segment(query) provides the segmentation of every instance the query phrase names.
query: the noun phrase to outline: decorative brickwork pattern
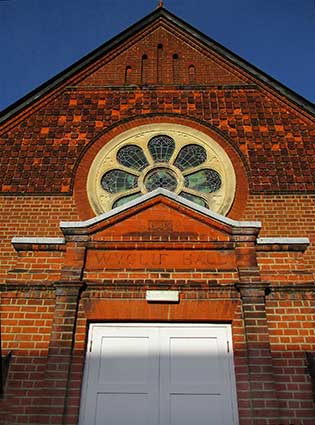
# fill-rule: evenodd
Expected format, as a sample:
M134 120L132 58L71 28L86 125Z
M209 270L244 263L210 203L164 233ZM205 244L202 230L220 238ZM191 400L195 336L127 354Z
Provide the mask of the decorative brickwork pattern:
M194 84L206 85L207 84L219 85L226 84L246 84L249 80L242 75L221 59L206 51L196 44L188 43L187 39L178 34L176 35L168 29L159 27L155 31L143 36L131 45L127 46L119 55L110 61L106 58L98 64L98 69L89 76L80 82L80 86L85 86L124 85L126 76L126 68L129 67L128 80L128 85L153 84L190 84L190 67L195 65L195 73ZM178 73L174 76L174 55L176 55L178 63ZM142 70L143 59L143 55L146 55L145 65L146 69ZM145 78L142 78L141 72L145 72Z
M5 193L68 193L72 190L76 167L85 147L89 145L92 139L99 136L101 132L123 120L150 114L173 114L174 118L186 116L207 123L227 138L231 144L241 151L248 163L250 189L257 192L298 191L314 191L315 169L313 165L315 125L302 117L292 109L275 99L268 97L258 90L241 88L219 89L210 88L206 90L194 89L148 89L143 91L138 89L101 89L75 90L65 92L47 106L36 112L13 129L2 134L0 144L3 154L0 161L1 190Z

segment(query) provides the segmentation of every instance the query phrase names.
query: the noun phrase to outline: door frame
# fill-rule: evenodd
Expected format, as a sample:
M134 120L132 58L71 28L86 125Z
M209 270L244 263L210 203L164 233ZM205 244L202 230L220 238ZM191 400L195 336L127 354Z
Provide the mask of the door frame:
M232 325L227 323L207 323L171 322L99 322L95 323L89 323L86 355L84 365L84 371L81 389L80 408L78 425L84 425L84 419L86 407L86 402L88 390L88 381L90 361L89 361L93 352L92 348L93 342L93 329L101 327L121 327L130 328L134 327L149 328L161 328L165 327L170 328L204 328L209 329L214 328L216 329L220 328L224 329L227 343L227 352L226 352L228 368L228 374L230 378L230 392L232 408L233 424L230 425L239 425L239 418L237 398L235 374L233 350L232 329Z

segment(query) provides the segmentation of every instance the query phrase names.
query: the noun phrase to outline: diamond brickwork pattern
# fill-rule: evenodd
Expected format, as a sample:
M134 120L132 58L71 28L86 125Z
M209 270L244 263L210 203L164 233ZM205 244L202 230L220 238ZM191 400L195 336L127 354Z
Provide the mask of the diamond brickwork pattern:
M48 105L43 107L10 130L1 132L0 143L2 154L0 160L0 188L3 193L33 193L44 194L71 193L73 186L74 170L83 151L92 139L103 130L120 120L151 113L170 113L183 115L206 122L226 136L242 153L247 162L251 191L272 193L284 191L315 191L315 167L313 159L315 154L315 125L305 119L292 109L277 100L272 101L255 89L236 89L183 90L147 90L143 92L134 89L126 90L80 90L64 93Z

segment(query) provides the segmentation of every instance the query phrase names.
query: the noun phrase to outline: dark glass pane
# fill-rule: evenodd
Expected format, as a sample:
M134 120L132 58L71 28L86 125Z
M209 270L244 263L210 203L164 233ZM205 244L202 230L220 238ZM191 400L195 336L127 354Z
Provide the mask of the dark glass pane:
M176 177L170 170L164 169L155 169L146 177L145 182L145 187L146 187L148 191L153 191L155 189L160 188L164 188L173 191L176 189L177 185L177 181Z
M140 192L138 193L129 195L121 198L115 201L113 205L113 208L115 208L125 204L126 203L132 200L137 198L142 195Z
M186 146L181 149L175 161L174 165L183 171L185 169L197 166L203 163L206 159L207 158L206 151L202 146L196 145L191 144Z
M117 160L123 165L127 167L133 168L139 171L141 171L146 167L149 165L147 160L141 148L137 146L133 145L127 145L120 149L117 154Z
M175 144L174 140L170 137L165 135L160 135L154 137L149 141L148 146L150 152L155 162L168 162L171 157L173 153L175 148Z
M111 193L116 193L123 192L136 187L138 178L133 175L121 170L111 170L103 175L101 182L103 189Z
M184 198L189 200L201 206L208 208L208 204L207 203L204 199L193 195L185 192L181 192L180 195L181 196Z
M185 179L185 185L186 187L197 191L209 193L214 192L220 189L222 182L219 174L216 170L208 169L206 170L201 170L186 176Z

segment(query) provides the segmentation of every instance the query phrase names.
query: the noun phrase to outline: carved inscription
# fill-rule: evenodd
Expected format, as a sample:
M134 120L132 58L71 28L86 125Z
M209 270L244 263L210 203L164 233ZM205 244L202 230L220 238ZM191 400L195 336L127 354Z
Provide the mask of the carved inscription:
M172 221L160 220L151 220L153 221L149 221L149 231L152 232L172 232L173 230L173 225Z
M196 270L215 270L235 268L236 266L234 251L199 251L195 250L185 251L174 250L170 251L130 250L109 251L88 250L86 268L87 271L98 270L134 270L145 269Z

